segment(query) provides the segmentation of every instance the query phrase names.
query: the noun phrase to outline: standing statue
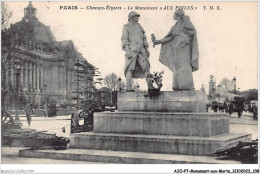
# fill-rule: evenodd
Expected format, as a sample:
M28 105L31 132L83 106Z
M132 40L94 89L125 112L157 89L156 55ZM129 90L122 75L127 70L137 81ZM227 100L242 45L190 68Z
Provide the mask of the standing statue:
M193 72L199 69L198 61L199 59L198 47L197 38L197 34L195 28L191 22L189 16L186 16L183 10L179 9L174 12L174 20L177 20L176 24L172 27L170 31L166 36L166 37L161 40L156 40L154 35L152 35L152 40L155 45L162 44L159 61L170 69L173 73L173 81L172 90L194 90L194 86L192 72Z
M148 44L144 29L142 27L138 22L140 15L133 11L129 13L128 18L128 23L124 25L121 39L122 43L122 49L126 52L125 57L125 67L124 71L126 78L127 91L133 91L131 84L132 77L133 78L145 78L148 85L148 89L151 84L148 78L148 76L150 73L150 69L149 56L150 54L148 50L149 45Z

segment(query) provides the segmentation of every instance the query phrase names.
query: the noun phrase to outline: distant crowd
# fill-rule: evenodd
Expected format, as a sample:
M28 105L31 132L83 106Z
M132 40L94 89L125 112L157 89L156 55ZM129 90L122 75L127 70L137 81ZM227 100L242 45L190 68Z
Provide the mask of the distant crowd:
M241 117L242 112L250 113L253 114L254 118L255 119L256 119L258 112L258 108L257 104L253 102L249 103L242 101L244 100L238 99L237 100L231 101L225 101L222 103L218 103L220 102L214 101L212 102L207 104L207 111L208 113L209 109L213 110L215 112L229 113L230 115L234 112L238 112L238 116Z

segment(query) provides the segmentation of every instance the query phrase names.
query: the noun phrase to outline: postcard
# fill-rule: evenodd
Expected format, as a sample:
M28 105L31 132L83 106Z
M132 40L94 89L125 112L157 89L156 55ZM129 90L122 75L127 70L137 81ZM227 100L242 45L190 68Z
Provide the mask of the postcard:
M191 1L18 1L1 1L2 22L1 27L1 132L2 139L1 152L1 173L7 173L129 173L258 173L258 1Z

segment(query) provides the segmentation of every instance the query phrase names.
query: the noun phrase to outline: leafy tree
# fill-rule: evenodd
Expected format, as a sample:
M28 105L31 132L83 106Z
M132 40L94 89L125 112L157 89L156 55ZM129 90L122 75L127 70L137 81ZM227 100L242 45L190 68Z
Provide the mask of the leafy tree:
M249 90L241 92L241 95L245 98L247 102L250 102L252 100L258 100L258 90L256 89L249 89Z

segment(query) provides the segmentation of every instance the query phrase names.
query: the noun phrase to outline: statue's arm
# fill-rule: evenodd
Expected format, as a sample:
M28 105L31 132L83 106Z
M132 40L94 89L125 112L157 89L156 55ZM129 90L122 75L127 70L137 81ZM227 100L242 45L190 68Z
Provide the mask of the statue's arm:
M160 40L159 41L160 44L164 44L174 39L175 35L171 35L169 36L164 38Z
M169 32L164 38L170 37L172 34L172 27L171 30Z
M149 45L147 41L147 38L144 33L144 36L143 41L145 50L148 58L150 57L150 53L148 49Z
M125 51L128 51L128 45L130 44L129 39L129 35L126 25L124 25L122 33L121 41L122 45L122 49Z
M178 34L173 34L173 28L175 27L172 27L168 34L162 39L161 40L157 40L155 41L155 45L160 44L164 44L174 39L174 37Z
M126 24L123 28L122 37L121 36L122 48L125 52L126 50L126 58L127 56L130 60L132 57L132 55L130 50L129 49L129 43L130 45L129 38L129 34Z

